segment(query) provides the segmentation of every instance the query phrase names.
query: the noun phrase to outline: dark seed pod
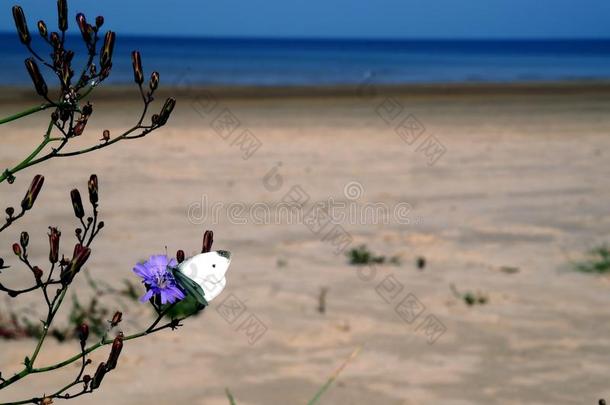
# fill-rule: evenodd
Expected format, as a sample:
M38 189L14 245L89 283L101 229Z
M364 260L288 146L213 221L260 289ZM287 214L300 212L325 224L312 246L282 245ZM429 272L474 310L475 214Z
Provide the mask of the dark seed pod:
M25 65L28 72L35 87L37 93L41 96L46 97L48 93L48 89L45 81L36 63L33 58L29 58L25 60Z
M49 239L49 243L50 247L49 254L49 262L53 264L57 263L59 259L59 247L61 232L57 228L53 227L49 227L50 232L48 233Z
M47 39L48 33L47 27L44 21L40 20L37 24L40 36Z
M85 119L79 119L73 129L73 132L74 136L80 136L84 132L87 122L87 120Z
M213 242L213 231L207 229L204 233L202 247L202 253L206 253L211 251Z
M92 105L89 103L87 103L82 109L82 114L85 116L89 116L92 114L93 110Z
M32 181L28 190L24 198L21 203L21 208L26 211L32 208L43 185L44 181L44 177L41 175L36 175Z
M114 340L112 346L106 365L107 371L113 370L116 366L121 352L123 347L123 335L119 334Z
M75 216L81 220L84 216L84 210L80 193L77 189L73 189L70 194L73 207Z
M81 33L81 35L84 41L87 45L91 44L92 40L92 37L89 30L88 31L88 26L85 15L82 13L77 13L76 18L77 24Z
M73 257L69 264L63 269L60 275L61 281L64 285L70 284L74 277L81 269L88 259L91 253L91 249L87 247L80 244L76 244L74 250Z
M31 41L31 37L27 26L27 22L22 8L19 6L13 6L12 11L19 38L22 44L29 45Z
M41 280L43 275L43 271L37 266L34 266L33 269L33 273L35 278L37 282Z
M91 381L90 386L91 389L97 389L100 385L107 371L106 366L107 365L104 362L100 363Z
M102 27L104 23L104 17L102 16L97 16L95 20L96 26L98 29Z
M71 80L72 77L74 72L73 71L68 63L64 63L62 67L62 83L64 87L65 88L69 88Z
M88 184L89 199L92 205L97 205L98 201L98 191L99 189L98 184L98 180L97 175L93 174L90 177Z
M178 250L176 254L176 259L178 263L182 263L185 259L185 252L182 250Z
M103 136L101 140L108 142L110 139L110 131L106 129L106 130L103 131Z
M115 39L115 33L111 31L108 31L105 36L100 58L100 65L103 70L110 68L112 64L112 56L114 47Z
M74 56L74 52L70 50L68 51L66 51L64 55L64 61L66 64L70 64L71 63Z
M89 24L87 24L86 29L90 38L92 39L91 44L93 44L93 40L95 36L96 32L96 28Z
M55 49L59 48L60 44L61 44L59 34L55 32L52 32L49 39L52 45Z
M111 327L116 327L122 320L122 314L120 311L116 311L111 321L110 322Z
M132 54L132 64L134 75L134 81L139 85L143 84L144 77L141 60L141 56L139 52L137 51L133 51Z
M13 216L15 211L13 207L7 207L5 210L6 213L9 218L11 218Z
M18 243L14 243L12 246L13 252L16 256L21 257L22 251L22 250L19 244Z
M158 125L165 125L171 114L175 106L176 102L175 98L168 98L165 102L165 103L159 115Z
M159 122L159 115L157 114L153 114L151 117L151 122L153 125L157 125Z
M58 22L59 30L62 31L66 31L68 28L68 13L67 0L58 0L57 3L58 18Z
M65 122L66 121L69 119L70 119L70 111L67 109L62 109L60 112L60 119Z
M149 85L151 92L153 92L158 88L160 77L159 73L155 71L151 75Z
M86 342L89 336L89 328L88 324L84 323L77 328L77 333L80 341L81 347L81 348L85 348Z
M23 249L27 248L29 241L29 235L28 233L24 231L25 232L21 232L20 237L20 244Z

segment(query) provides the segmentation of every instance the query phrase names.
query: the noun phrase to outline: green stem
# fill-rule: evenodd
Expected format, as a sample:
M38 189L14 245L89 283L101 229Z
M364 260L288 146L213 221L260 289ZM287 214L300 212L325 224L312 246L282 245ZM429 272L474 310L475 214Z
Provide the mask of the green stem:
M53 104L47 103L49 104L44 104L37 106L7 117L0 119L0 125L3 124L16 120L35 113L38 112L45 110L53 106Z
M0 383L0 390L14 383L31 374L46 372L58 369L68 365L80 359L84 356L98 349L99 348L113 343L113 339L104 339L79 353L59 363L44 367L37 368L27 367L17 374L10 378ZM123 341L131 340L146 336L170 327L176 322L172 321L161 326L130 335L124 337ZM193 314L190 314L184 317L175 320L179 323L191 316ZM8 403L2 403L1 405L8 405Z
M29 365L30 368L33 368L36 359L41 349L48 332L53 319L60 307L65 296L67 292L68 288L66 287L61 292L56 304L50 311L47 320L44 325L42 334L40 338L36 348L30 360Z
M11 169L8 170L1 174L0 175L0 184L15 173L27 167L32 160L36 158L39 153L51 142L55 141L58 138L51 138L50 136L53 126L53 122L54 121L50 120L49 125L46 132L42 142L35 148L36 149L20 163Z

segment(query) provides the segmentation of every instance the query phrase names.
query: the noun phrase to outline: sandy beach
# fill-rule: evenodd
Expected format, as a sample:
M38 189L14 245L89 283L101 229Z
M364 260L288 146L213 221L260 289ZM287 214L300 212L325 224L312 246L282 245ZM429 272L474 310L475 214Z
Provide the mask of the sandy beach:
M32 213L0 236L5 259L23 229L31 234L31 259L45 263L48 225L60 226L65 254L72 252L74 221L68 193L75 186L84 191L91 172L100 177L101 216L107 225L96 242L86 269L95 277L117 286L126 278L137 281L131 270L135 263L151 255L183 249L191 255L200 249L203 229L215 230L215 248L233 252L227 288L200 316L186 321L184 327L126 343L117 369L95 395L79 398L78 404L228 404L224 390L229 387L239 405L305 404L352 352L361 347L319 404L594 404L600 398L610 398L610 278L574 272L572 264L588 249L610 240L610 136L610 86L606 83L556 84L543 85L363 88L290 94L284 90L166 89L164 94L177 94L178 105L167 126L141 140L123 142L87 156L52 160L18 174L15 184L2 183L2 206L17 205L34 174L45 174L45 186ZM140 107L137 90L100 89L93 97L94 113L85 133L72 147L97 143L104 128L116 135L134 123ZM1 168L8 167L30 152L47 127L48 114L42 113L2 127ZM297 217L277 216L277 204L297 193L307 196L303 214L315 203L332 201L340 206L327 228L318 231ZM1 393L0 403L65 385L78 368L70 366L56 373L30 377ZM0 370L5 377L21 369L24 356L34 350L35 340L0 341ZM349 265L343 249L365 244L376 254L400 257L400 263L360 268ZM55 363L79 351L76 340L60 344L49 338L39 359L40 365ZM145 304L131 303L124 310L123 328L127 334L145 326L149 316ZM17 265L1 274L7 285L28 286L31 275ZM18 106L3 92L0 115L5 116L33 104L17 89ZM451 284L459 291L482 292L489 302L469 307L452 293ZM13 308L34 315L42 308L41 296L13 300ZM328 229L341 229L347 235L338 246ZM325 314L318 311L319 294L327 287ZM240 124L232 130L218 123L222 115ZM370 215L342 215L340 209L369 210ZM86 296L91 292L81 278L73 288ZM396 128L404 122L415 124L416 133ZM418 256L427 259L423 271L415 267ZM92 358L103 361L109 350L102 349ZM226 312L228 302L242 308L236 313ZM230 205L241 207L239 216Z

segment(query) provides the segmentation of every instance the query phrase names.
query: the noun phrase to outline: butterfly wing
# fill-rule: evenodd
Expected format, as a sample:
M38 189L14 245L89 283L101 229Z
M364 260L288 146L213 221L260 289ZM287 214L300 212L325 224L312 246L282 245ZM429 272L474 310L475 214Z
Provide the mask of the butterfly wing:
M200 285L185 275L177 269L174 271L174 275L178 283L184 290L187 295L191 296L202 306L208 306L208 301L206 300L204 291Z
M226 285L226 280L225 275L228 270L230 262L230 253L226 251L215 251L197 255L186 260L178 266L179 277L190 280L183 283L190 284L195 283L202 291L205 298L208 302L220 294Z

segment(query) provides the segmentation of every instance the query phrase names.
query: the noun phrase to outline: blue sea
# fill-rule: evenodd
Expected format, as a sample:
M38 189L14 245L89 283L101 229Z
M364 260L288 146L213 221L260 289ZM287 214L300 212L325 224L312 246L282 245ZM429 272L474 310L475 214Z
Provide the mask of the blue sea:
M132 37L118 35L112 76L108 81L115 84L131 83L132 79L130 52L136 48L141 51L146 73L157 69L161 74L162 83L176 85L291 86L355 85L367 81L383 84L490 82L530 82L610 79L610 40L554 40L550 41L452 40L375 41L365 40L304 40ZM29 84L29 78L22 64L28 53L20 44L15 33L0 34L0 84ZM69 37L68 48L84 53L84 48L79 37ZM34 47L47 56L48 50L38 38Z

